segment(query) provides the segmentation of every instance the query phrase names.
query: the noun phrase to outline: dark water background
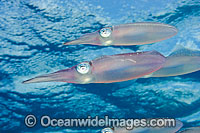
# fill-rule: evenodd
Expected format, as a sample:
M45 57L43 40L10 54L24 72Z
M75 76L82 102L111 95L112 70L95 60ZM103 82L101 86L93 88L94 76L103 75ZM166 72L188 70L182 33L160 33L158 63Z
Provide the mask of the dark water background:
M163 1L157 0L152 1L144 0L131 1L129 0L113 1L99 0L95 1L61 0L0 0L0 131L8 130L17 132L24 131L35 131L39 132L46 131L75 132L98 132L98 129L82 129L74 128L70 129L62 128L43 128L38 124L33 128L27 128L24 123L24 117L28 114L34 114L38 119L43 115L48 115L53 118L83 118L89 115L102 117L106 114L113 118L137 118L168 117L177 118L183 122L185 127L200 126L200 72L196 72L191 74L181 76L164 78L153 78L133 80L119 83L105 84L94 84L80 85L64 83L50 83L28 84L21 84L22 81L35 76L67 68L82 62L91 60L102 55L107 55L139 51L151 50L155 49L165 55L168 55L176 45L183 45L189 48L200 49L200 0L167 0ZM179 34L170 39L157 43L149 45L124 47L102 47L87 45L64 46L63 43L81 36L81 35L95 31L103 27L123 23L139 22L141 21L150 21L167 23L176 26L179 30Z

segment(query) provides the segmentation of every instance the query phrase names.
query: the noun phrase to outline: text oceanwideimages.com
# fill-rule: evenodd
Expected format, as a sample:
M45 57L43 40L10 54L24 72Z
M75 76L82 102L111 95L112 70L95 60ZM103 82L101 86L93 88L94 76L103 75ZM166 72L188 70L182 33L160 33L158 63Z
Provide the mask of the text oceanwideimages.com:
M27 115L25 118L25 125L28 127L33 127L37 124L39 124L44 127L124 127L129 130L133 129L135 127L175 127L176 125L176 120L174 119L165 118L149 119L135 119L129 118L131 119L127 119L119 118L121 119L113 118L109 118L109 116L104 116L103 118L98 116L93 117L89 116L86 118L51 118L50 116L46 115L40 117L39 119L37 118L33 115Z

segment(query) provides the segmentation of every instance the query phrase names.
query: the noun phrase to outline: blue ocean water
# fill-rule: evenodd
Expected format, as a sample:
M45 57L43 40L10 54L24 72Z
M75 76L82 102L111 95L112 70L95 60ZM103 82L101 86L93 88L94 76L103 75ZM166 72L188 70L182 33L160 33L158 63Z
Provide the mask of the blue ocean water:
M1 0L0 3L0 131L28 132L32 131L39 132L49 131L66 132L99 132L101 129L91 128L66 128L50 127L46 128L42 127L38 124L32 128L25 127L24 120L25 116L29 114L34 114L38 119L43 115L48 115L53 118L85 118L89 115L102 117L106 115L113 118L150 118L165 117L176 118L182 121L185 129L187 127L200 126L200 72L193 73L181 76L162 78L153 78L133 80L119 83L105 84L89 84L83 85L64 83L52 83L22 84L21 82L29 78L67 68L77 64L83 61L88 61L100 56L122 53L151 50L155 49L165 55L171 53L175 46L180 44L190 48L200 49L200 0L167 0L163 1L157 0L152 1L144 0L139 0L135 1L125 0L117 1L113 0L109 1L103 0L92 1L64 0L57 1L53 0ZM179 32L176 36L167 40L153 44L140 46L116 47L117 46L102 47L87 45L80 45L68 46L62 45L63 43L77 38L86 33L94 32L102 27L125 23L140 22L147 21L160 22L170 24L178 28Z

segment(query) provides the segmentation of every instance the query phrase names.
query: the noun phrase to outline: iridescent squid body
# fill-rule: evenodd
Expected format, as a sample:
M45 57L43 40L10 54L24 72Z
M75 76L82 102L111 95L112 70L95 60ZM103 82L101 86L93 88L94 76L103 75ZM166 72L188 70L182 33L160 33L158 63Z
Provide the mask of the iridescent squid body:
M83 62L79 64L68 69L62 70L49 74L41 76L39 76L35 78L24 81L24 83L45 82L52 81L58 81L72 83L86 84L87 83L108 83L124 81L142 77L145 75L149 74L161 68L165 62L165 57L158 52L154 51L146 51L148 52L143 52L131 53L114 55L108 56L104 56L88 62Z
M120 46L137 45L148 44L158 42L169 38L177 34L178 30L174 27L170 25L161 23L149 22L140 22L136 23L124 24L103 28L95 32L83 35L83 36L75 40L65 43L65 45L85 44L97 45L102 46L107 46L111 45Z
M200 127L199 126L197 127L191 127L187 128L182 131L179 132L182 133L200 133Z
M194 72L200 70L200 51L198 50L197 50L186 48L180 45L176 46L174 51L168 56L166 57L166 61L162 68L146 77L166 77L173 76L182 75Z

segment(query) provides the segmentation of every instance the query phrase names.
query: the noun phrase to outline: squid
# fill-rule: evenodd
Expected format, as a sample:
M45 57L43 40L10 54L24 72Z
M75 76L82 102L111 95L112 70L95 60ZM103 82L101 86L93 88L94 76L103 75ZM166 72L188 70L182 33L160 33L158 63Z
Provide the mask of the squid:
M183 123L181 121L177 120L176 121L176 125L173 127L141 127L133 128L132 130L128 130L125 128L116 127L118 128L115 127L113 132L112 129L108 128L107 129L108 132L109 130L114 133L176 133L183 125Z
M199 126L197 127L193 127L187 128L179 133L200 133L200 127Z
M161 41L167 39L168 39L176 35L178 31L175 27L167 24L152 22L139 22L137 23L124 24L108 27L103 28L95 32L86 34L79 38L75 40L70 41L66 43L63 44L68 45L83 44L87 44L103 46L110 46L108 45L123 46L136 45L149 44Z
M53 73L40 76L25 81L22 83L27 83L48 82L61 82L76 83L80 84L95 83L108 83L125 81L142 77L155 71L156 71L162 67L166 60L164 56L158 52L156 51L147 51L145 52L141 52L131 53L112 55L103 56L99 58L97 58L91 61L86 61L67 69L58 71Z
M166 57L166 61L162 68L147 76L144 77L164 77L175 76L182 75L194 72L200 70L200 51L198 50L189 49L184 47L180 45L178 45L170 55Z

